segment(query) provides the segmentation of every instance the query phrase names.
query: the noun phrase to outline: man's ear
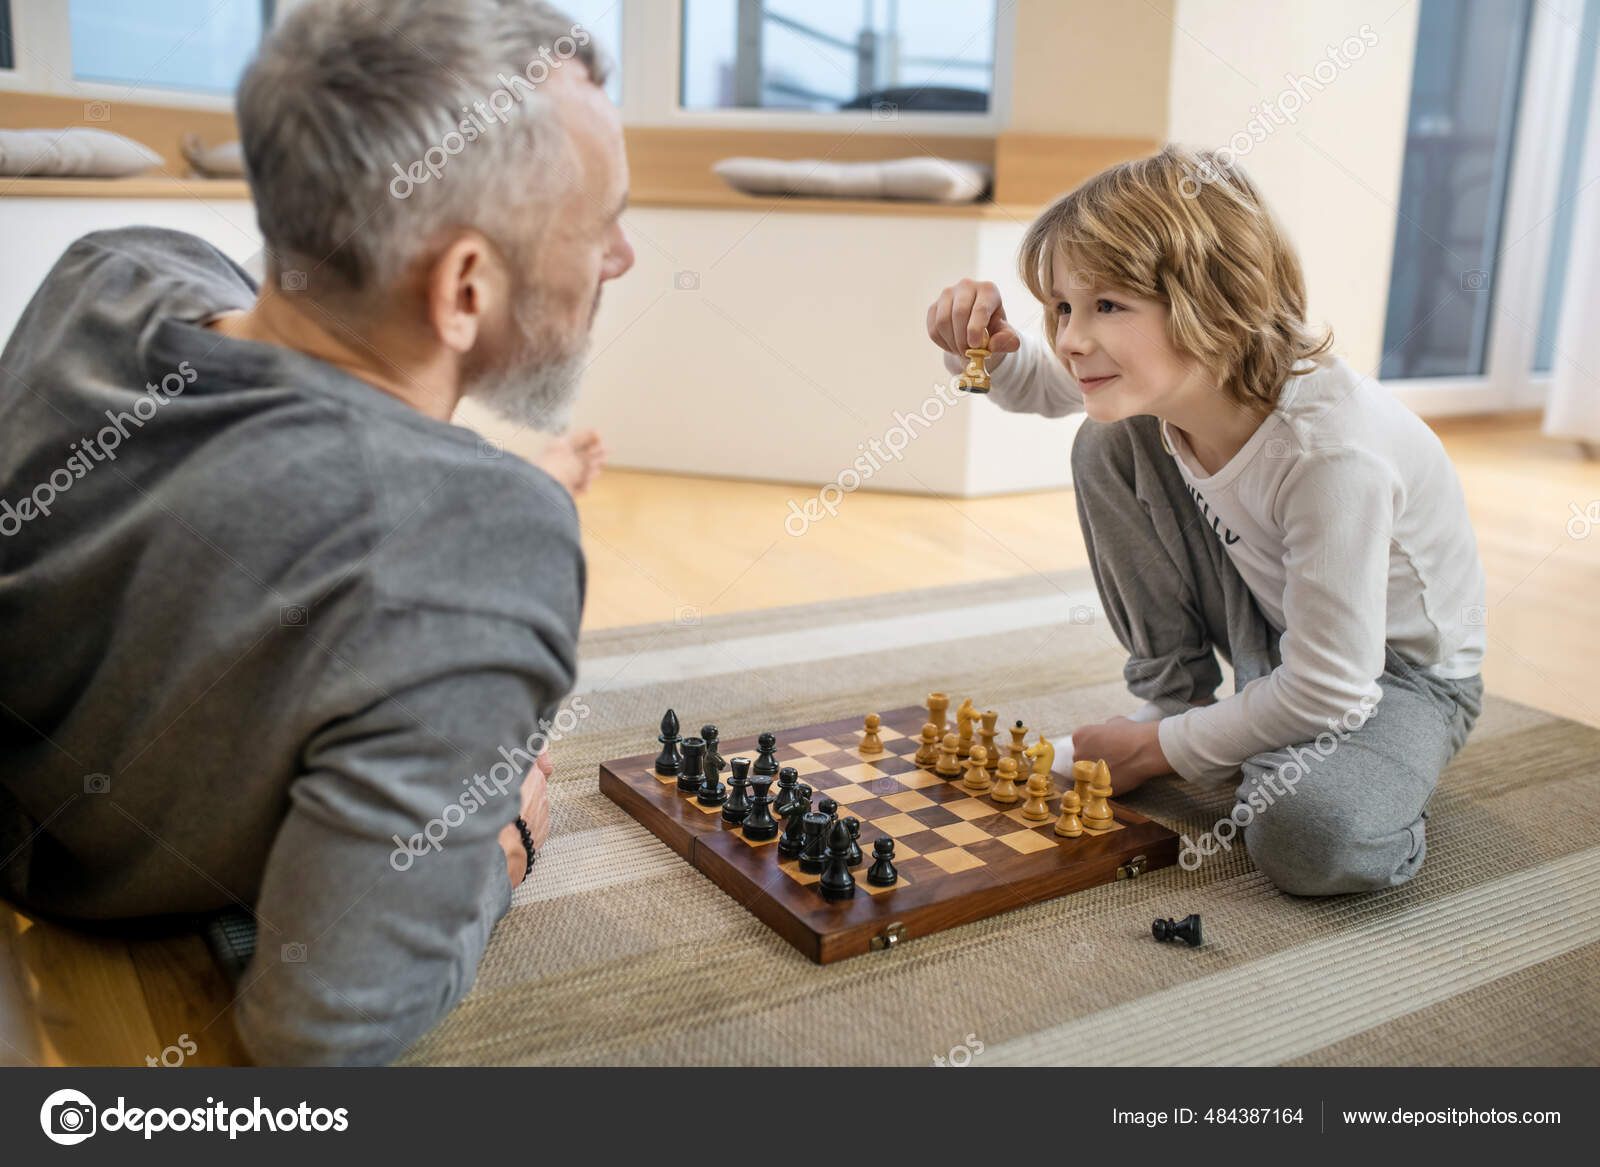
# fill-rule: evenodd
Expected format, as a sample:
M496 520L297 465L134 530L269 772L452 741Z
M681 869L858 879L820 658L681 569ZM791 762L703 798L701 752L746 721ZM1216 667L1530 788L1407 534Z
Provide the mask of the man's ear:
M482 235L468 230L458 237L436 257L428 272L426 290L429 321L442 342L456 353L464 354L471 350L492 314L496 311L505 293L505 276L494 250Z

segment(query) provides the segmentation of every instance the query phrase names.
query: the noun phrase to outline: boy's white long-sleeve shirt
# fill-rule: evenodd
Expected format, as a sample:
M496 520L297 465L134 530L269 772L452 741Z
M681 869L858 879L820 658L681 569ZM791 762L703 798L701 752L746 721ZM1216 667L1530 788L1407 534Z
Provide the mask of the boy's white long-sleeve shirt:
M1204 475L1179 428L1161 425L1202 520L1212 527L1265 615L1280 633L1281 666L1228 698L1160 721L1159 744L1177 774L1199 782L1221 782L1257 753L1312 740L1348 715L1353 729L1381 699L1386 644L1413 667L1455 680L1479 674L1487 636L1483 622L1486 581L1457 473L1433 431L1376 382L1337 359L1285 384L1276 407L1240 451L1214 475ZM1060 417L1083 409L1083 393L1043 341L1030 336L993 371L990 401L1010 411ZM947 353L946 366L958 373L963 362Z

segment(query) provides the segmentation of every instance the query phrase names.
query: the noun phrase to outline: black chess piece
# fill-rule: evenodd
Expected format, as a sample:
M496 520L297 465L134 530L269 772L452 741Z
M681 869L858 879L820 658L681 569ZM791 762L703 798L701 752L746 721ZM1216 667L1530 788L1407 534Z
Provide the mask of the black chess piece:
M724 805L727 795L727 789L719 780L718 769L707 763L703 768L703 776L697 792L697 801L701 806L712 807Z
M838 819L838 804L836 800L824 797L817 803L817 810L828 818L827 825L824 829L824 839L830 833L833 825Z
M727 764L719 752L719 729L714 725L704 725L701 730L701 737L706 743L706 750L705 769L719 777L722 770L726 768Z
M786 858L793 858L799 855L804 845L804 819L811 811L812 788L801 783L795 789L783 834L779 841L778 848L781 855Z
M837 821L832 826L828 836L828 844L824 857L820 883L820 889L828 899L841 899L853 896L856 888L856 881L849 869L848 861L850 845L850 834L843 821Z
M898 872L893 862L895 842L891 837L881 836L874 843L875 860L867 872L868 882L876 886L891 886L898 881Z
M849 837L848 860L848 866L853 868L860 865L863 861L863 854L859 844L859 838L861 826L860 820L853 816L841 820L847 831Z
M776 757L776 737L770 732L762 732L758 738L758 756L753 767L753 775L778 775L780 770Z
M774 797L773 812L776 817L787 818L790 805L794 797L794 793L798 783L798 771L793 767L782 767L778 772L778 792Z
M658 739L662 744L662 749L655 761L655 772L659 775L666 777L676 776L679 772L678 744L680 740L679 733L679 722L674 710L669 708L663 717L660 725L661 733Z
M680 746L681 754L680 768L676 785L680 792L688 794L698 794L702 779L702 767L705 745L704 740L697 737L689 737L681 740Z
M1202 942L1201 915L1192 913L1180 922L1172 919L1154 919L1152 926L1152 934L1157 941L1181 940L1191 947L1198 947Z
M770 810L771 803L770 788L773 780L771 776L759 775L751 778L751 784L754 790L750 810L743 823L743 833L745 838L752 841L767 841L777 835L779 827Z
M828 826L828 817L820 812L814 811L806 814L803 819L804 842L799 858L799 866L802 872L809 874L818 874L822 871L825 846L824 832Z
M722 821L732 824L743 823L751 807L748 795L750 758L737 757L730 760L731 774L728 784L729 794L721 812Z

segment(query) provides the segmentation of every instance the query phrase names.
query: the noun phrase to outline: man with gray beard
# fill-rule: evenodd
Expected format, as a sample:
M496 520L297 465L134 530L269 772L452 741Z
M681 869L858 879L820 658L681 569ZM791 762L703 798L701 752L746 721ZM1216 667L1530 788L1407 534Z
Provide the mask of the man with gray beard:
M24 911L81 924L194 918L243 907L258 924L257 952L240 981L235 1023L252 1057L266 1064L390 1062L430 1028L470 987L488 939L548 830L546 738L574 681L585 572L573 499L604 457L593 434L558 439L536 467L449 423L463 396L538 429L564 429L603 283L633 266L620 222L629 182L619 121L602 88L608 66L582 27L534 0L307 0L269 37L239 86L237 119L268 263L261 288L213 247L192 236L147 227L95 233L72 245L39 288L0 359L0 890Z

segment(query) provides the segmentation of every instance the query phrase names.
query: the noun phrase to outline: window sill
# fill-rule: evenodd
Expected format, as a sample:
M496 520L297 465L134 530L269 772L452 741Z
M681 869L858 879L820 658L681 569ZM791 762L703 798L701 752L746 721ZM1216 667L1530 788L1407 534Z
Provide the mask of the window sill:
M250 196L248 185L243 179L215 179L132 176L123 178L68 178L40 177L0 178L0 197L65 198L119 198L166 199L191 198L203 200L248 200Z

